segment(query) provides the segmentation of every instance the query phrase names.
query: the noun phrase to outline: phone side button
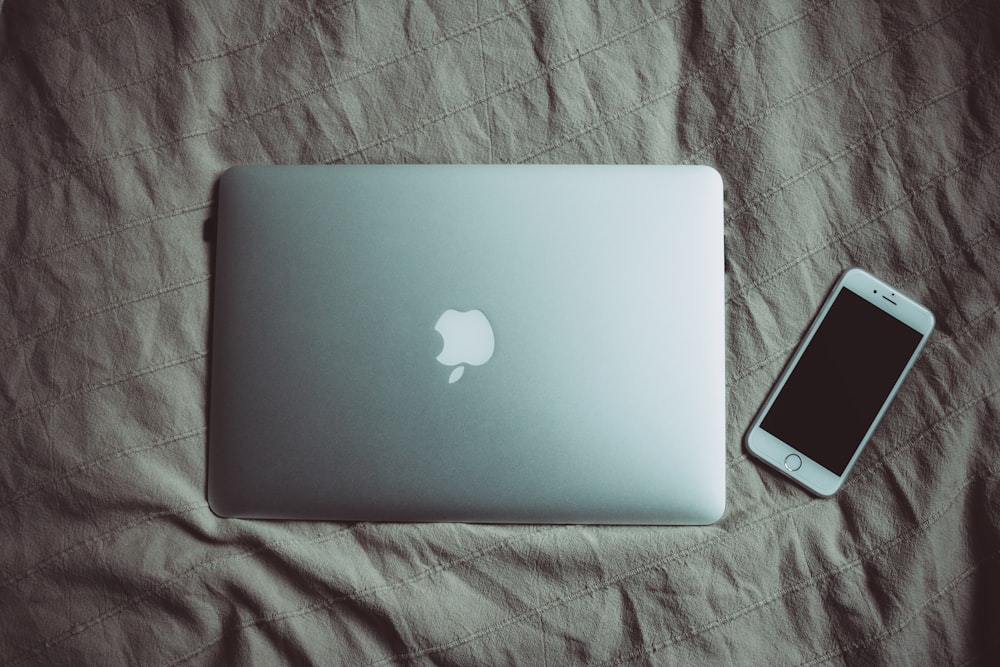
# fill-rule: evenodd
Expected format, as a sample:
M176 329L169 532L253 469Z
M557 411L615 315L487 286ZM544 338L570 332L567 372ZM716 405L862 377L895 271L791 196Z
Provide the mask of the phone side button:
M789 454L784 461L784 466L787 470L792 471L796 471L800 469L802 465L802 461L801 457L796 454Z

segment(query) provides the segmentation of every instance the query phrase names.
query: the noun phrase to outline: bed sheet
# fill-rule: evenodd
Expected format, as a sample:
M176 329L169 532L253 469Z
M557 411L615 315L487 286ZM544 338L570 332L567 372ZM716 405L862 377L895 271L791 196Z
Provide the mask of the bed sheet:
M613 664L966 664L996 657L1000 624L1000 397L1000 113L1000 18L995 1L880 3L850 0L718 2L277 0L272 2L6 0L0 14L0 664ZM719 524L699 528L270 522L220 519L205 504L212 207L217 178L231 164L341 162L700 163L718 168L726 183L727 437L728 509ZM838 273L860 264L917 297L935 311L939 327L845 488L832 500L817 500L748 459L741 442L744 431Z

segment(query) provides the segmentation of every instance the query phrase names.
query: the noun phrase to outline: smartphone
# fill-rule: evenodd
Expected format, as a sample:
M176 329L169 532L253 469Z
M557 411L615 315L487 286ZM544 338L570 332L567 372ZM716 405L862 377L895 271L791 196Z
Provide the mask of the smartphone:
M851 268L841 276L746 434L745 443L750 453L819 496L829 497L839 490L929 337L936 321L928 309L860 268Z

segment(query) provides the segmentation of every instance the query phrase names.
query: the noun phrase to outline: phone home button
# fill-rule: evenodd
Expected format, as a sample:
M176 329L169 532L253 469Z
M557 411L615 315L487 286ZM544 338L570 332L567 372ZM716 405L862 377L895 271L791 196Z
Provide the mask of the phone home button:
M801 457L796 454L789 454L784 461L784 467L790 471L796 471L800 469L802 465L802 461Z

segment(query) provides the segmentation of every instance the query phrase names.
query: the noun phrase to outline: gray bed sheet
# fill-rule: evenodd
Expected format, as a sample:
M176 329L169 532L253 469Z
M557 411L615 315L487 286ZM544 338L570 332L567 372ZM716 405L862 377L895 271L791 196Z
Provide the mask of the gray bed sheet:
M6 0L0 14L0 664L622 664L963 664L993 661L1000 648L1000 238L1000 15L995 1L876 3L858 0L787 2L445 2L117 0ZM217 177L232 164L337 162L703 163L717 167L726 181L728 510L717 526L686 528L269 522L219 519L205 505L205 477L212 248L207 241ZM865 267L911 293L936 312L938 329L844 490L832 500L818 500L747 459L742 434L836 276L850 264Z

